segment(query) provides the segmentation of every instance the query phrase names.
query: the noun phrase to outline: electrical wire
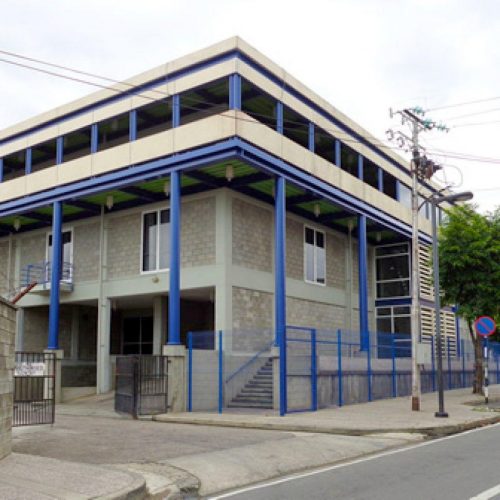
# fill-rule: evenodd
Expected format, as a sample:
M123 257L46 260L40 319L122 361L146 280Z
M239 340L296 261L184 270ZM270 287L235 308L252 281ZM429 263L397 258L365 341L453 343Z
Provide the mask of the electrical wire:
M452 104L448 105L439 106L425 109L426 112L444 110L442 109L447 109L464 106L468 105L484 103L485 102L489 102L500 99L500 96L496 96L488 98L466 101Z
M65 66L52 63L2 50L0 50L0 53L61 69L83 75L104 80L116 84L126 86L128 90L122 90L81 78L63 74L57 72L7 59L0 57L1 62L41 73L110 91L120 94L124 93L139 96L145 99L154 102L159 101L149 95L144 94L144 91L134 91L134 85L92 73L83 71ZM441 150L428 150L428 152L439 156L449 156L453 158L458 159L488 163L500 163L500 159L483 157ZM341 130L333 129L320 128L326 132L330 132L345 143L350 143L363 144L359 139L352 138L349 133ZM368 141L378 148L398 152L405 151L405 148L397 146L390 146L373 137L359 135L360 138ZM264 126L268 126L264 123L246 118L223 114L224 117ZM289 131L296 131L296 128L289 125L304 125L300 121L286 120L284 124L284 130ZM201 113L212 114L210 109L201 109L198 107L191 107L183 104L184 108ZM152 89L147 92L154 92L166 97L170 97L172 95L157 89ZM251 116L259 117L269 119L269 116L251 112ZM192 98L193 101L199 104L208 104L208 102L202 103L198 99ZM183 100L189 100L189 96L183 96ZM470 116L472 115L463 115L460 117ZM500 108L497 109L491 111L500 110Z

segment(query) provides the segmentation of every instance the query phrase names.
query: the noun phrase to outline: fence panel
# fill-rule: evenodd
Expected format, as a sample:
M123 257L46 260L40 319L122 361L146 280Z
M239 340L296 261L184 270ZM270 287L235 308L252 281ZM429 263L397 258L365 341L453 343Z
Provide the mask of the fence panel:
M15 352L13 409L13 420L12 424L14 427L27 425L48 424L54 423L55 417L55 372L56 368L55 353Z

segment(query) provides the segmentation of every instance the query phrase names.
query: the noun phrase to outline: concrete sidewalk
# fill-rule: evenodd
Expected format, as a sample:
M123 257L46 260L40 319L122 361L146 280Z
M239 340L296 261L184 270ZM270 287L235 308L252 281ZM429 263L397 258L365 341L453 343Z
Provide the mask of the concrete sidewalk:
M493 403L489 409L484 408L484 397L472 394L470 388L445 391L445 410L449 413L449 418L437 418L433 415L437 409L437 393L429 393L422 396L421 412L411 411L410 397L379 400L373 402L319 410L315 412L294 413L281 417L275 411L254 412L232 411L228 410L221 414L199 412L175 414L166 414L155 416L154 421L165 422L288 431L337 434L354 436L378 433L419 433L433 437L458 432L486 424L500 421L500 413ZM500 385L490 386L490 401L500 401Z

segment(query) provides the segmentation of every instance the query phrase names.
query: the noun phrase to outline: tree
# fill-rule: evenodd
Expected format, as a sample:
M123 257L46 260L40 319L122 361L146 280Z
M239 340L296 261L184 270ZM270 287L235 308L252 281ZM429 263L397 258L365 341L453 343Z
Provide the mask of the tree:
M490 214L483 215L478 213L473 205L461 205L448 209L446 220L439 232L440 287L443 292L443 304L458 305L460 316L466 319L475 354L475 374L473 388L473 393L481 393L483 384L483 373L481 339L476 335L473 326L474 321L478 316L487 315L494 317L498 321L500 317L500 208Z

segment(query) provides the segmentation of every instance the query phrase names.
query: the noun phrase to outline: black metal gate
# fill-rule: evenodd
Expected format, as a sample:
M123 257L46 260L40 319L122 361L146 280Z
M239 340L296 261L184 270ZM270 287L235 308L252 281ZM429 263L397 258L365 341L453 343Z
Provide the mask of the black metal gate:
M130 414L136 418L140 415L150 415L168 412L168 360L167 356L145 355L129 355L127 356L117 356L116 362L115 411Z
M43 424L53 424L55 417L55 378L56 362L54 353L15 352L13 411L13 426L19 426Z

